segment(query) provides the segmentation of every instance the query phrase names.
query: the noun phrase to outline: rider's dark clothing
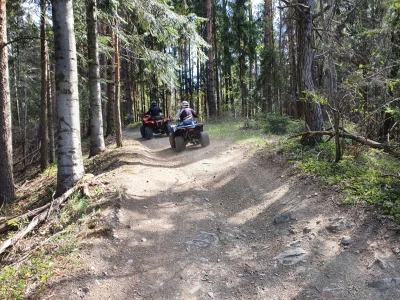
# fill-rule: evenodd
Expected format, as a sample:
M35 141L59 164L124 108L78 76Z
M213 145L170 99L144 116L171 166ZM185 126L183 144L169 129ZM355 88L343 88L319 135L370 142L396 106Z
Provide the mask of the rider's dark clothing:
M155 106L156 107L150 107L148 111L147 113L146 111L146 114L151 116L152 119L153 117L153 119L157 117L159 117L162 112L162 111L159 107Z
M179 116L178 117L180 121L185 123L194 121L193 120L193 118L198 118L198 116L194 110L190 108L184 108L179 112Z

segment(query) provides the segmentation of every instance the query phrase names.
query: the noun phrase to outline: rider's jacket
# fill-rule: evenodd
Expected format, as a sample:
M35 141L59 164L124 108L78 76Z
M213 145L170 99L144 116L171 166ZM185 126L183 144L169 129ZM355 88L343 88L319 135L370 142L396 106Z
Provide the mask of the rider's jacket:
M145 114L150 115L152 116L150 117L155 117L159 116L162 112L162 111L159 107L155 106L157 107L150 107L147 113Z
M187 123L187 122L191 122L193 121L193 117L196 118L198 118L198 116L194 110L190 108L182 108L178 113L176 119L178 119L182 122Z

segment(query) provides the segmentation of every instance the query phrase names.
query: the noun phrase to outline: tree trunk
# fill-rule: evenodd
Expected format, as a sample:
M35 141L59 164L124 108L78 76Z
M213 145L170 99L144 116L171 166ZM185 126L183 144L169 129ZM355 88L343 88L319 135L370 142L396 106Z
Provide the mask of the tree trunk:
M213 6L212 0L207 0L207 41L210 46L208 51L207 72L208 77L207 86L207 97L209 110L209 114L211 117L216 115L216 109L214 91L214 50L212 21L213 11Z
M323 127L323 121L322 112L320 104L313 99L313 95L315 92L314 84L312 75L313 57L313 52L312 48L313 40L313 31L312 16L313 0L301 0L298 2L304 5L298 7L302 11L298 17L298 28L297 32L298 44L298 53L299 57L298 62L298 68L300 71L299 83L302 96L305 100L305 121L310 131L321 131ZM302 142L312 144L321 140L321 136L316 136L315 138L307 141Z
M53 109L55 102L56 101L52 101L56 98L53 96L55 93L55 86L56 85L52 86L53 80L52 69L52 65L48 62L48 81L47 85L48 89L48 98L47 102L48 124L47 129L48 127L49 145L49 163L52 163L51 164L55 162L55 150L54 129L54 120L55 110ZM49 58L48 61L49 62Z
M41 94L40 117L40 155L40 162L41 170L44 171L48 164L48 145L49 141L48 134L48 111L47 113L48 105L47 103L48 99L48 86L47 88L48 80L48 71L47 54L46 27L46 0L41 0L40 4L41 10L40 34L41 54Z
M13 176L12 153L12 133L10 96L8 70L8 46L6 45L7 41L7 25L6 2L5 0L0 0L0 81L0 183L0 207L5 201L13 199L15 196L15 192Z
M123 75L124 97L125 103L124 110L124 114L126 117L126 121L128 124L133 122L132 118L133 114L132 108L133 106L132 102L131 89L131 78L129 70L129 64L128 57L129 53L127 49L126 48L122 51L124 51L124 55L121 61L121 70Z
M56 71L55 75L56 79L57 97L58 125L58 163L57 186L57 196L61 195L75 184L84 174L84 168L81 147L80 119L79 110L78 83L78 77L77 62L72 0L52 0L52 8L54 39L56 63Z
M116 137L116 143L117 147L122 147L122 125L121 121L120 102L120 96L119 98L120 90L120 73L119 50L119 45L118 32L114 34L114 35L115 67L115 103L114 114ZM115 26L118 28L118 25Z
M89 75L90 113L90 157L94 156L105 150L105 145L103 133L103 123L102 112L101 97L100 76L99 61L98 38L97 13L97 0L87 0L86 5L87 40L88 46Z
M114 60L115 58L113 54L107 61L107 82L108 80L107 87L107 101L107 125L106 136L113 135L115 131L114 124L114 110L115 104L114 106L115 96L115 73L114 75L115 69L115 64ZM113 39L113 34L110 28L109 31L111 35L112 41Z

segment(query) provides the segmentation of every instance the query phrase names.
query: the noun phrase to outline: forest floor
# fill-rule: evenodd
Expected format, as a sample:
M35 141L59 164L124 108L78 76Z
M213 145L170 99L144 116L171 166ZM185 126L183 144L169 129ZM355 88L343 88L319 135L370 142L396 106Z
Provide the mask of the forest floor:
M400 299L400 244L399 233L378 219L379 214L374 207L346 206L341 204L343 196L332 188L323 188L316 178L303 174L293 166L286 163L283 157L264 150L212 139L210 147L190 146L183 152L177 153L171 148L165 135L148 140L141 139L138 128L125 131L125 147L110 152L112 162L101 179L119 188L120 199L114 209L102 211L113 229L106 235L88 235L80 241L80 268L53 279L41 299L301 299Z

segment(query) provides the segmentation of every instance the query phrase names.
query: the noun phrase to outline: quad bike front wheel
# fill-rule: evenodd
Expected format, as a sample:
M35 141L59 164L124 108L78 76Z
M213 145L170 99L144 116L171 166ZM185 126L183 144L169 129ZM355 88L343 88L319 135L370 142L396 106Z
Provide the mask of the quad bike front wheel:
M175 149L177 152L181 152L181 151L185 150L186 146L186 143L183 137L182 136L178 136L176 137L175 138Z
M153 132L151 128L149 127L145 127L145 137L148 141L149 140L153 137Z
M145 128L142 124L142 126L140 126L140 129L141 137L144 138L146 137L145 132Z
M206 147L210 145L210 141L209 136L207 132L200 132L200 136L199 140L200 140L201 147Z

